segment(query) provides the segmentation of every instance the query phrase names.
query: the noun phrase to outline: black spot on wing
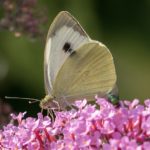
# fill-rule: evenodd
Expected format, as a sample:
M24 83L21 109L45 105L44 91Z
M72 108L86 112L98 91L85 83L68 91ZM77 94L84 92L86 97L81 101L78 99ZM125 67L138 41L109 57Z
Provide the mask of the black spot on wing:
M67 42L66 42L63 47L63 51L66 53L67 52L72 53L73 49L71 47L71 43Z

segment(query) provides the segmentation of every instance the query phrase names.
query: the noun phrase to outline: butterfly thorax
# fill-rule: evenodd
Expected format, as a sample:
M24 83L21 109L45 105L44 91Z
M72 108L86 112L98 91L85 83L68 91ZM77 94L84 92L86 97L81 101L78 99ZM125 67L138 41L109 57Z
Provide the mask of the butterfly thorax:
M58 104L55 103L57 102L53 99L55 99L54 96L50 95L46 95L41 101L40 103L40 107L43 109L58 109Z

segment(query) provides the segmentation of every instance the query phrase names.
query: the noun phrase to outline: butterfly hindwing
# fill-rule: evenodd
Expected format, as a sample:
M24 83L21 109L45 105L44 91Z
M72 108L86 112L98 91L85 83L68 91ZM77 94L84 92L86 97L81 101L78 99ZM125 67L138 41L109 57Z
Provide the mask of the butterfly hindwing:
M68 57L60 69L56 77L56 79L54 83L54 95L60 99L61 101L61 97L66 98L64 97L68 97L68 102L72 97L75 101L76 98L86 98L92 96L92 97L96 94L100 94L101 97L102 95L101 94L105 94L111 91L115 85L116 83L116 75L115 68L112 55L105 45L104 45L99 42L95 41L90 42L83 45L78 49L77 50L75 54Z
M46 45L45 50L44 74L45 82L45 86L47 94L51 94L53 87L54 82L56 79L57 74L61 67L64 63L67 58L73 53L82 45L89 42L90 40L90 38L88 36L74 17L71 16L68 12L62 11L56 17L50 27L47 37Z

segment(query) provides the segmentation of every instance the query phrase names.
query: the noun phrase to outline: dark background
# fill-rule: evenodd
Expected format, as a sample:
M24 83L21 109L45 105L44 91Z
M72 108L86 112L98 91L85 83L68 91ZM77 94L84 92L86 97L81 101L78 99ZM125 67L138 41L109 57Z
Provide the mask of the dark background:
M80 23L91 38L102 42L109 48L114 58L117 73L119 93L121 99L126 99L130 100L137 98L142 101L150 97L149 89L150 81L150 10L150 1L146 0L121 0L83 0L54 0L56 1L46 0L45 1L39 0L37 5L46 5L48 12L45 14L48 18L48 23L44 25L47 32L52 21L59 11L66 10L70 12ZM44 33L45 39L30 39L28 36L24 35L18 38L8 31L1 30L0 33L0 97L7 96L12 96L29 97L41 99L45 96L43 70L43 58L46 35L48 33ZM39 111L38 103L29 105L27 101L21 100L7 100L13 107L15 111L26 111L26 110L34 115Z

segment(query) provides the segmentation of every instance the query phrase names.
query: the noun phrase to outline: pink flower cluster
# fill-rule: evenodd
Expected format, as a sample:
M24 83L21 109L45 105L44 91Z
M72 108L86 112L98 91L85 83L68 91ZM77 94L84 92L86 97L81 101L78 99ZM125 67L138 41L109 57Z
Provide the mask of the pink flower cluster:
M107 150L150 150L150 100L146 100L144 105L139 104L139 100L136 99L131 102L127 101L121 101L119 107L114 106L106 100L102 98L97 98L96 105L87 104L87 100L77 101L75 102L75 106L79 109L73 109L69 111L56 112L56 118L54 122L51 122L51 119L47 116L44 117L41 113L38 113L38 119L30 117L23 119L25 113L20 113L18 116L12 115L13 120L16 121L17 120L18 125L9 124L3 128L3 129L0 133L0 145L1 149L24 150L89 150L96 150L100 149Z

